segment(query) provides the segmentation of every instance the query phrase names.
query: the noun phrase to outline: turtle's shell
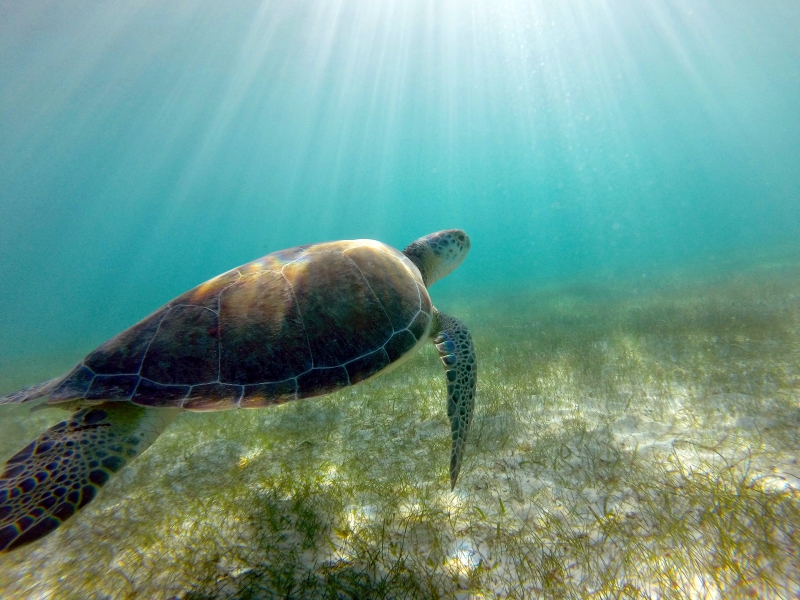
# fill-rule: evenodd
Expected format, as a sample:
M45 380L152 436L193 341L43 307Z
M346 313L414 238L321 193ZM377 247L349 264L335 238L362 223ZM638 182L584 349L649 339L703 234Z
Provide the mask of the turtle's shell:
M180 296L91 352L50 395L51 404L79 399L128 401L148 407L181 407L194 410L221 410L239 407L260 407L297 398L321 395L368 378L417 348L430 334L433 307L418 270L400 251L370 239L316 244L279 251L214 278Z

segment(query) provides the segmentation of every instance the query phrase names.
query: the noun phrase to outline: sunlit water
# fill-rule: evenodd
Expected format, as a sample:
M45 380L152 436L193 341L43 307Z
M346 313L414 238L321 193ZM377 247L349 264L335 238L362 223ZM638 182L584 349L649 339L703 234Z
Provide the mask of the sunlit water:
M489 424L523 418L507 409L543 397L542 385L566 403L538 416L559 424L558 410L585 403L608 413L608 427L629 415L618 403L624 373L637 372L636 385L655 395L652 382L680 381L682 396L702 402L728 392L781 403L789 421L775 456L797 456L797 416L788 407L797 402L797 310L794 267L800 260L800 6L794 1L530 1L448 0L169 2L0 2L0 394L57 375L103 341L204 279L274 250L308 242L350 238L375 238L399 247L440 228L462 227L473 239L466 263L431 291L437 306L466 318L484 342L484 401L507 394L486 417ZM555 346L524 367L549 373L530 380L508 366L535 355L536 328L549 324L580 348L582 337L621 356L597 372L614 383L608 397L587 383L570 383L569 369L582 368ZM4 457L58 416L14 414L6 419ZM485 447L471 468L487 488L496 485L490 466L522 451L519 438L507 447ZM688 368L698 357L666 348L722 338L713 376ZM655 351L633 315L642 307L659 313L654 322L681 321L653 334L667 340ZM591 328L594 309L606 320L609 297L627 313L601 334ZM453 533L451 560L475 570L476 550ZM376 506L355 504L339 507L353 522L376 516ZM774 365L754 367L755 354L735 358L749 338ZM522 582L485 594L534 594ZM4 567L8 575L28 571L27 555ZM98 513L75 524L90 540ZM544 567L526 576L545 594ZM173 458L164 443L164 464L152 459L163 475ZM631 418L641 425L648 401L643 401ZM125 552L125 540L113 539L109 553ZM701 305L711 316L692 328ZM756 324L743 331L730 324L737 319ZM745 308L737 307L737 294L751 294ZM743 446L752 451L763 444L747 437ZM231 464L255 450L244 447ZM522 466L516 477L534 477Z

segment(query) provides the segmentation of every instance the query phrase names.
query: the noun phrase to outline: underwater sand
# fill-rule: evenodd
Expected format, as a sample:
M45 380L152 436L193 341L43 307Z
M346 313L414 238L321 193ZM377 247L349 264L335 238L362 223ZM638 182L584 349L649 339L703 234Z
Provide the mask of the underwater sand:
M454 494L448 489L448 433L442 372L432 346L388 376L333 395L263 410L183 415L154 446L111 481L94 502L45 540L0 558L1 598L676 598L800 598L800 264L771 264L730 275L680 275L653 283L642 280L584 283L547 289L489 291L436 301L440 308L463 318L472 328L480 361L478 402L465 464ZM4 411L0 458L5 459L50 423L64 417L58 410L33 413L13 407ZM18 370L4 365L0 393L57 374L91 348L82 348L73 356L45 357Z

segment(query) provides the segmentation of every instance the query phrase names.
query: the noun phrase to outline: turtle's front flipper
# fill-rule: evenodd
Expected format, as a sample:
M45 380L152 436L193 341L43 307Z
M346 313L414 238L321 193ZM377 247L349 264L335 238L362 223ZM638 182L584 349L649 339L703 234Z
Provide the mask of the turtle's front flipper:
M477 376L477 360L470 333L461 321L437 311L439 330L434 339L435 344L445 368L447 382L448 404L448 414L451 424L452 435L450 469L451 490L455 486L459 473L474 406Z
M155 410L120 402L109 402L78 410L71 418L52 427L8 460L0 477L0 553L39 539L59 526L68 518L94 498L98 489L117 471L147 448L175 416L176 410L162 409Z

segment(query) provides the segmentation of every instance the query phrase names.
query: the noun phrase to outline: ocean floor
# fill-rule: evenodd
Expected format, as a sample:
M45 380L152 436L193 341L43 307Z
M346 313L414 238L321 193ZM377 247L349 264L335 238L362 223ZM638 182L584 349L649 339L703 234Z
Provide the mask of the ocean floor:
M449 435L442 370L432 345L398 371L328 397L296 402L264 410L182 415L148 451L108 483L96 500L48 538L0 558L0 597L5 598L553 598L800 598L800 264L773 264L725 275L676 275L651 284L641 280L588 283L451 298L439 306L470 324L479 356L478 404L461 477L453 493L448 482ZM13 407L3 410L0 458L4 459L64 414L57 410L32 413ZM61 358L29 368L47 379L68 366ZM31 382L1 379L0 393Z

